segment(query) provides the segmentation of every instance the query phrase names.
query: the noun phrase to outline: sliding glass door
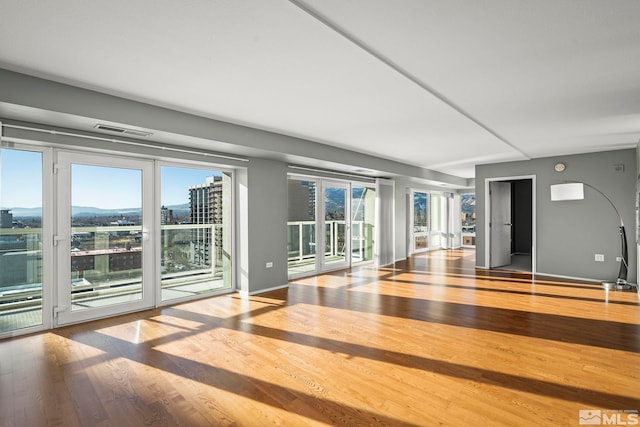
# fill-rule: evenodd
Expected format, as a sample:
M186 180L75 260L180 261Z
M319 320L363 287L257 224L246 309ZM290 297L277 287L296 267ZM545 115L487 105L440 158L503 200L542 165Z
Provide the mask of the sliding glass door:
M411 236L410 248L412 253L417 253L449 247L451 243L449 235L449 229L448 198L443 194L438 192L414 191L411 194L410 208L411 212L411 222L410 226Z
M233 233L233 198L232 171L208 168L206 163L172 162L75 151L11 142L11 148L0 147L0 338L144 309L210 294L226 292L232 289ZM315 237L313 230L308 235Z
M322 188L323 202L322 206L324 225L324 233L322 237L324 238L324 251L320 270L325 271L348 267L350 259L348 255L351 250L350 196L350 187L348 183L327 182L323 182Z
M92 319L151 307L154 302L152 289L154 257L151 235L153 231L153 190L152 181L153 165L151 161L67 152L59 152L56 165L58 194L58 211L57 234L53 237L57 247L58 292L55 310L58 316L58 325Z
M340 181L301 177L290 177L288 183L289 202L288 211L288 265L289 277L299 277L348 267L357 263L374 261L375 211L376 195L374 186Z
M287 235L288 272L289 276L297 276L306 275L314 272L318 269L316 251L317 242L316 231L316 220L317 216L316 207L316 193L317 183L314 179L300 178L289 178L288 183L288 212Z

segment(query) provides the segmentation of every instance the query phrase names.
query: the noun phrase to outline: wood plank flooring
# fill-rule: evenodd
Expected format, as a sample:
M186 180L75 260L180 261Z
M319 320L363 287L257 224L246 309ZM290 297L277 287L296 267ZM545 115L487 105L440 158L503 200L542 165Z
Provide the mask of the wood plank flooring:
M449 250L419 255L391 268L362 267L295 281L286 289L244 298L234 294L74 326L0 342L0 426L265 426L344 425L435 426L578 426L581 409L614 421L633 420L633 414L606 412L610 410L640 410L640 306L637 293L604 291L599 285L538 277L532 280L529 274L476 270L473 250Z

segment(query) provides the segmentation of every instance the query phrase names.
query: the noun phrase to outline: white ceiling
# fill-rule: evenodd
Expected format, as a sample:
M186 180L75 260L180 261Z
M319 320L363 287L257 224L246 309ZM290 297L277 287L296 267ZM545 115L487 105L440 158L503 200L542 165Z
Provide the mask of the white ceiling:
M192 0L188 1L152 0L89 2L84 0L22 1L0 0L0 67L203 116L316 141L466 178L474 176L474 164L634 147L640 138L640 1L634 0L446 0Z

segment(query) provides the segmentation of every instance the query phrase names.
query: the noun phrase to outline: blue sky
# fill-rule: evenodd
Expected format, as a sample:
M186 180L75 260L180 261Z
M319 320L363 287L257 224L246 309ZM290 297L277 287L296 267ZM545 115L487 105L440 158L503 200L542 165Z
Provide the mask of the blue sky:
M81 165L74 165L72 167L72 204L76 206L87 206L108 209L140 207L141 191L141 172L137 170ZM42 157L41 153L2 148L0 152L0 206L8 208L20 207L31 208L41 206L42 184ZM162 205L172 205L188 203L188 188L193 185L204 184L208 176L222 174L213 170L163 166L161 169Z
M191 186L206 183L206 178L215 175L220 176L221 173L213 170L197 169L163 166L161 169L161 188L162 192L161 199L161 205L168 206L187 203L189 202L189 195L188 188Z
M42 184L42 156L40 153L7 149L0 149L0 206L5 207L21 207L32 208L41 206Z

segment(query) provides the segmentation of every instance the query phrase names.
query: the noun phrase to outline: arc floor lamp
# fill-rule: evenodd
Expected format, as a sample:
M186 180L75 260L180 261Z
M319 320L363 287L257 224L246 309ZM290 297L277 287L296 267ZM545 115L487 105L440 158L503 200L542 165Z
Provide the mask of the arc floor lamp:
M595 191L604 197L609 203L614 210L618 217L620 224L618 229L621 241L621 259L619 273L616 282L603 282L603 286L608 289L623 290L633 290L637 288L637 285L628 283L627 279L628 269L628 254L627 239L624 225L622 217L618 209L611 199L601 191L593 186L583 182L567 182L567 183L551 185L551 201L584 200L584 188L585 186Z

